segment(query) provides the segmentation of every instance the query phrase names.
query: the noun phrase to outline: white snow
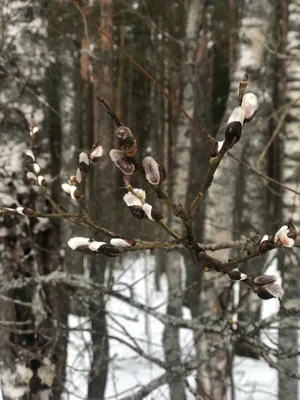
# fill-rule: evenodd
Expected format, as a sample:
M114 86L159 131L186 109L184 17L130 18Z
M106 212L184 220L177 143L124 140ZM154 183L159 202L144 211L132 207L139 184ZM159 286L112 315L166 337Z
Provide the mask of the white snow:
M108 313L107 319L109 335L117 338L110 341L110 362L105 399L118 399L126 395L132 394L143 385L164 372L160 367L144 359L118 340L118 338L134 345L134 340L138 343L141 349L155 357L163 359L162 337L163 325L154 318L112 297L108 297L105 302ZM161 312L166 312L167 284L165 276L161 277L161 291L155 291L154 282L154 260L152 256L148 256L133 260L129 257L124 258L122 268L116 269L114 274L115 282L114 289L128 296L132 294L134 299L155 308ZM69 326L70 330L67 362L68 366L66 391L64 398L70 400L87 399L88 377L92 359L90 331L91 327L90 318L69 315ZM277 374L275 370L268 367L263 360L254 360L241 357L235 357L234 364L234 374L235 395L237 400L273 400L277 398ZM192 332L181 328L180 335L180 340L183 351L183 360L187 360L195 354ZM266 318L279 310L279 302L276 299L262 302L262 318ZM169 399L168 386L164 384L145 399ZM277 338L277 330L265 330L261 336L265 343L269 345ZM278 275L275 261L265 273ZM189 309L183 308L183 317L191 318ZM188 379L191 387L195 387L195 378L191 375ZM187 392L187 400L193 400L194 396ZM228 400L230 400L230 387L228 393ZM133 337L128 337L127 332ZM281 279L279 275L279 284Z
M138 355L124 344L115 339L110 341L110 362L105 399L117 399L133 393L154 378L160 376L165 370ZM113 317L107 317L109 335L119 338L134 345L133 340L128 337L125 331L129 332L143 350L155 357L163 359L163 350L162 343L163 325L154 318L114 298L108 298L106 305L108 313ZM133 261L129 257L125 258L123 268L115 271L115 290L122 290L123 294L130 295L130 291L126 288L126 284L130 286L136 300L151 306L162 312L166 312L167 290L167 282L164 275L161 279L161 292L155 291L154 282L154 260L150 255ZM236 356L234 363L234 381L237 400L272 400L277 398L277 372L273 369L269 368L263 360L254 360ZM74 385L81 390L76 390L76 396L69 396L70 400L76 400L79 396L85 398L87 391L87 379L91 361L90 336L88 332L71 332L68 356L68 389L72 391L71 386L75 391ZM192 331L181 328L180 337L183 361L195 355ZM278 301L275 299L262 302L262 318L265 318L278 310ZM169 399L168 386L164 384L145 399ZM89 329L88 318L81 318L74 316L69 317L69 326L75 327L82 324L85 328ZM276 339L277 331L266 331L261 334L265 342L270 345L272 339ZM275 263L265 273L278 275ZM182 315L186 318L191 318L190 311L184 307ZM188 379L191 387L195 387L195 380L193 374ZM187 400L195 398L187 391ZM73 369L79 368L80 372ZM230 400L230 392L227 399Z

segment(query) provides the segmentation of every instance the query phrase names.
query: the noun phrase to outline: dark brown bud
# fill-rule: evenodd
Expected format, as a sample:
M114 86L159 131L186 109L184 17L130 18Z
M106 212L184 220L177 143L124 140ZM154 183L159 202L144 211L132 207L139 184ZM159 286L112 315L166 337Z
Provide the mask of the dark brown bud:
M129 208L133 216L138 219L143 219L145 216L145 212L142 207L143 206L139 206L135 205L134 206L130 206Z
M264 274L253 278L253 282L257 285L261 285L261 286L273 283L276 281L277 281L277 276L273 275L268 275Z
M259 247L259 253L261 254L265 254L269 249L269 245L267 241L265 241L261 243Z
M135 165L132 158L127 155L122 151L120 150L112 149L109 154L111 159L118 168L126 175L131 175L135 170Z
M75 250L84 254L90 255L95 254L95 251L89 250L91 249L87 246L89 245L80 245L78 246L77 246Z
M247 279L248 276L246 274L242 273L239 271L235 269L234 269L228 272L228 274L229 278L233 280L243 280Z
M77 189L76 189L71 196L72 197L76 199L76 200L80 200L83 196L79 190Z
M29 208L24 208L23 210L23 214L29 216L33 216L35 212L33 209Z
M124 152L128 156L132 157L136 154L137 150L137 142L135 137L129 128L125 126L121 126L117 129L116 134L120 140L120 150Z
M259 253L261 254L265 254L270 248L269 240L268 235L264 235L260 243L259 248Z
M230 144L232 145L236 143L240 140L242 132L242 126L241 122L237 121L232 121L234 122L231 122L227 125L225 133L225 141Z
M151 215L154 221L158 221L162 219L163 219L163 213L160 208L156 206L152 206Z
M256 293L258 297L264 300L268 300L274 298L274 296L263 287L255 287L257 288L253 289L255 293Z
M99 247L98 252L106 256L113 257L115 257L119 255L120 254L120 250L116 247L114 245L108 244L104 244Z
M26 163L27 167L28 170L34 173L35 173L33 166L33 164L32 159L28 157L28 162Z

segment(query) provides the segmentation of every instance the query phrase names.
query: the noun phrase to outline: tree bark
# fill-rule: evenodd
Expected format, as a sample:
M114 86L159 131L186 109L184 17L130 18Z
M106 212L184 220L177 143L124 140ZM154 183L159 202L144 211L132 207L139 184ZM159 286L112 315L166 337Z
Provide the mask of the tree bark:
M205 1L191 0L187 8L185 32L185 46L182 58L181 81L182 106L189 115L194 115L196 98L194 89L195 77L195 64L196 52L198 48L198 37L204 10ZM173 157L174 161L174 166L172 170L172 197L175 202L186 206L189 178L190 165L192 146L192 127L189 121L181 114L179 120ZM181 350L179 340L179 329L167 324L164 331L163 342L166 361L170 369L169 376L170 400L185 400L184 382L179 376L172 380L172 372L179 368L181 364ZM166 266L166 270L168 282L168 306L167 311L169 315L181 317L182 313L182 281L181 270L183 261L179 252L175 251L171 253L167 253ZM181 221L176 217L171 220L172 228L183 234L182 225Z
M55 200L59 201L60 183L59 185L61 127L59 117L59 105L58 92L60 75L57 70L58 61L49 64L48 51L48 25L47 2L31 2L14 1L6 3L2 72L6 78L2 83L2 100L6 102L0 106L5 116L1 126L5 153L1 152L2 161L7 167L1 186L3 206L43 207L50 210L50 205L38 197L38 192L29 187L25 177L28 165L22 165L24 158L23 152L27 148L26 141L31 142L28 123L39 126L38 146L33 142L33 152L41 157L43 139L48 139L50 152L47 148L46 155L51 159L50 176L56 178L49 190ZM59 399L64 388L67 340L65 332L68 310L65 294L61 287L51 288L47 285L36 284L31 287L13 290L1 297L1 307L8 309L0 316L13 327L8 332L1 329L1 381L4 398L49 399ZM7 216L3 216L2 223L5 228L2 240L5 257L1 257L1 271L6 280L19 279L27 277L44 275L54 271L60 266L60 234L59 225L46 220L43 225L37 220ZM50 80L56 79L53 92L46 92L46 75ZM47 383L41 379L42 370L47 376ZM47 115L44 106L46 102L51 112ZM6 153L10 155L8 159Z
M111 221L111 217L107 211L107 207L114 205L115 201L113 193L114 187L113 183L115 170L111 166L111 162L108 155L109 151L113 146L114 140L113 131L114 127L111 119L107 114L103 106L96 99L97 96L103 97L108 104L113 108L115 100L113 94L114 85L113 81L112 46L108 39L102 35L99 42L99 48L97 53L101 58L101 62L95 62L93 65L94 77L94 87L93 102L94 106L93 143L99 142L103 147L106 153L99 164L97 172L95 170L91 171L90 187L89 196L89 210L94 220L99 221L105 226L110 226L116 221ZM93 357L91 371L89 377L88 398L103 400L106 386L108 368L109 346L105 313L105 304L103 295L99 295L99 297L95 303L90 305L90 313L96 317L92 318L92 338ZM113 32L113 7L112 0L99 1L100 16L101 14L100 24L101 28L111 36ZM108 266L107 257L91 258L91 276L98 284L104 284L105 270Z
M299 65L300 37L299 27L300 19L300 0L294 0L289 2L288 8L287 39L287 56L291 57L286 63L286 76L287 80L286 93L286 105L289 107L283 134L282 177L283 182L290 187L298 191L300 173L299 162L300 154L299 131L300 119L299 115L300 107L300 102L295 100L300 97L300 86ZM278 360L280 368L279 377L279 400L296 400L299 396L299 387L297 379L289 378L284 371L291 372L298 371L299 367L298 356L287 356L298 353L299 335L298 331L299 323L299 319L296 315L285 319L280 322L279 339L279 347L281 355ZM283 285L285 292L283 300L283 304L285 308L293 307L299 303L299 292L300 288L299 279L299 268L300 252L298 248L293 248L292 251L281 253L278 259L279 267L282 272ZM283 202L282 215L283 213L283 223L287 223L291 219L299 231L300 222L299 211L299 196L285 190L282 198Z
M249 74L249 91L258 95L259 107L257 114L252 122L244 126L242 138L232 151L234 155L241 158L264 174L268 174L268 161L267 157L260 158L269 138L270 128L269 120L273 107L273 97L275 83L273 69L274 57L266 48L265 43L273 43L274 38L276 2L266 0L261 3L254 4L248 0L244 2L243 10L237 48L237 61L231 79L230 92L220 134L224 138L224 128L230 114L237 103L237 94L238 84L246 72ZM247 237L266 233L268 228L268 187L262 179L238 164L227 155L218 169L207 199L207 209L206 238L214 242L240 238L243 234ZM239 320L250 323L260 317L260 310L261 300L254 294L250 293L247 306L238 316ZM242 265L245 272L250 271L254 276L263 272L264 258ZM239 355L257 357L256 353L247 347L241 341L237 344L236 351ZM228 253L224 252L222 256L226 259Z

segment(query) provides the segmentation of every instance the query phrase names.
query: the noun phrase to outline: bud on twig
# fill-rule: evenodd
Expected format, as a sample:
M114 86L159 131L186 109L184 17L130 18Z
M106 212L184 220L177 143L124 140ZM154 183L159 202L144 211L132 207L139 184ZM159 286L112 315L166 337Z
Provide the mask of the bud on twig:
M103 154L103 150L102 146L98 145L98 146L94 148L94 149L90 155L90 160L94 163L98 161L102 156Z
M135 206L142 206L143 203L142 203L141 199L137 196L130 192L127 192L123 197L123 199L128 207Z
M279 285L275 283L278 278L274 275L270 275L264 274L253 278L253 283L255 284L253 287L253 291L262 299L267 300L273 298L280 298L283 296L284 292L283 288Z
M25 153L28 158L28 161L32 163L36 162L35 161L35 157L33 153L29 148L27 151L26 149L26 153Z
M145 173L146 180L152 185L158 185L164 181L166 177L165 169L152 157L148 156L143 159L142 163Z
M230 144L233 145L237 143L240 140L242 131L242 125L240 122L234 121L236 122L231 122L231 123L227 125L225 133L225 141Z
M110 244L103 244L98 250L98 252L102 253L103 255L111 257L115 257L119 255L120 254L120 250L116 247Z
M17 206L16 210L18 214L26 216L33 216L34 214L34 210L30 208L18 207Z
M120 250L116 247L110 244L103 242L96 241L92 239L81 237L73 237L75 238L71 238L68 242L69 247L73 250L75 250L85 254L91 254L100 253L104 255L114 257L120 254Z
M269 249L269 240L268 235L264 235L260 243L259 248L259 253L261 254L265 254Z
M295 240L297 236L297 231L293 224L290 221L289 225L285 225L280 228L276 233L274 237L274 243L280 242L284 247L293 247Z
M93 240L94 239L89 239L89 244L88 246L91 251L95 252L99 252L101 247L102 246L107 244L105 242L101 242Z
M113 238L110 240L110 244L117 247L131 247L135 246L136 242L133 239L124 237L121 237L117 238Z
M61 186L65 193L69 196L74 200L76 200L80 199L81 194L80 193L76 186L67 184L68 183L63 183Z
M266 300L274 298L279 298L281 299L284 294L284 290L283 289L280 285L273 283L269 284L268 284L261 286L254 286L253 289L254 291L261 299Z
M40 175L39 175L37 179L39 186L47 186L47 183L44 177Z
M241 272L235 269L234 269L228 272L228 274L229 278L233 280L246 280L248 278L247 274Z
M245 112L243 108L239 106L234 109L229 118L225 132L225 138L226 142L231 144L232 145L238 142L240 139L242 132L242 128L244 120L245 114Z
M258 297L264 300L268 300L274 298L274 296L263 287L255 287L257 288L253 289L255 293L256 293Z
M277 281L278 277L274 275L269 275L265 274L258 276L254 278L253 277L253 282L257 285L264 285L273 283Z
M137 143L136 139L134 135L128 127L125 126L121 126L117 129L116 134L121 141L122 141L120 145L120 150L124 152L128 156L132 157L136 154L137 150Z
M68 246L73 250L88 254L92 253L93 250L90 249L89 246L91 243L91 239L82 237L74 237L68 240Z
M120 150L112 149L109 154L111 159L118 168L126 175L131 175L135 170L135 165L132 158L130 157Z
M80 171L87 173L89 166L89 159L88 155L84 152L81 152L79 155L79 165Z
M36 126L30 126L30 136L33 137L36 135L39 130L40 129Z
M148 219L154 221L158 221L162 219L163 217L163 213L158 207L154 207L147 203L144 203L142 207Z
M41 170L40 166L36 163L33 163L32 166L33 172L38 175L39 174Z
M134 206L129 206L129 208L133 216L138 219L142 219L146 216L145 212L142 207L143 206L136 205L132 205Z
M248 93L244 95L244 97L241 106L243 109L245 114L244 121L245 122L249 122L255 115L257 111L258 107L258 99L256 95L252 93Z
M37 183L37 179L36 175L29 171L26 175L28 180L29 180L30 184L35 184Z

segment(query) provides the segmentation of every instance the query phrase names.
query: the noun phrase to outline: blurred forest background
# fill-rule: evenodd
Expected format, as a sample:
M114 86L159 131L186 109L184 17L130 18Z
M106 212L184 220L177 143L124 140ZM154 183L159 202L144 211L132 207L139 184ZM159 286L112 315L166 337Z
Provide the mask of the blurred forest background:
M119 118L137 137L139 152L144 156L153 155L168 171L163 190L177 203L190 204L202 185L208 168L209 151L212 147L203 130L215 137L222 137L229 115L236 105L238 84L246 71L249 75L249 90L258 96L259 108L254 120L245 126L241 141L225 157L195 221L195 231L198 242L208 244L223 243L222 249L212 254L223 261L240 254L247 238L274 233L290 219L300 229L299 197L300 193L300 0L80 0L81 11L72 0L0 0L0 88L0 175L0 207L31 207L44 213L52 212L50 201L27 181L24 152L31 145L30 126L39 127L33 149L54 201L70 211L75 209L60 188L76 170L80 151L90 153L93 143L99 141L105 151L103 157L91 170L86 189L87 212L95 223L126 236L150 240L171 240L158 224L132 218L123 201L122 176L108 156L109 150L117 146L114 123L97 97L103 97ZM136 400L145 398L178 400L193 399L262 399L299 400L298 338L300 303L299 248L280 249L242 264L241 270L256 275L277 266L286 294L272 316L261 320L261 300L248 289L215 272L205 272L188 252L159 250L111 259L101 256L90 258L65 248L70 236L90 236L98 240L106 240L104 235L64 220L0 215L1 276L0 283L0 362L2 393L5 399L48 399L73 398ZM235 390L233 366L236 356L264 361L265 369L273 368L278 376L278 389L272 397L257 392L254 384L248 396ZM115 350L120 342L140 357L130 362L143 365L141 359L160 369L149 379L123 391L114 383L114 391L108 391L108 382L118 378L118 354ZM102 288L122 287L122 277L129 268L142 269L147 258L152 267L143 275L152 279L141 290L144 302L134 297L135 275L124 283L126 298L118 316L113 308L108 311L108 295ZM71 332L87 332L91 335L83 350L90 356L90 364L75 367L87 380L80 384L71 376L68 353ZM96 24L104 31L153 77L156 81L203 129L190 121L128 57L98 31ZM157 352L148 348L152 317L159 319L164 331L156 341ZM128 305L142 313L146 328L143 340L135 336L136 331L132 324L135 313ZM183 362L182 327L192 332L189 357ZM171 226L182 232L179 220L163 209ZM165 308L154 308L151 295L164 300ZM135 177L130 181L135 188L144 186L141 178ZM151 204L160 204L155 196L147 192ZM70 326L70 316L84 322ZM274 336L261 335L268 327ZM86 394L81 394L81 385L87 385Z

